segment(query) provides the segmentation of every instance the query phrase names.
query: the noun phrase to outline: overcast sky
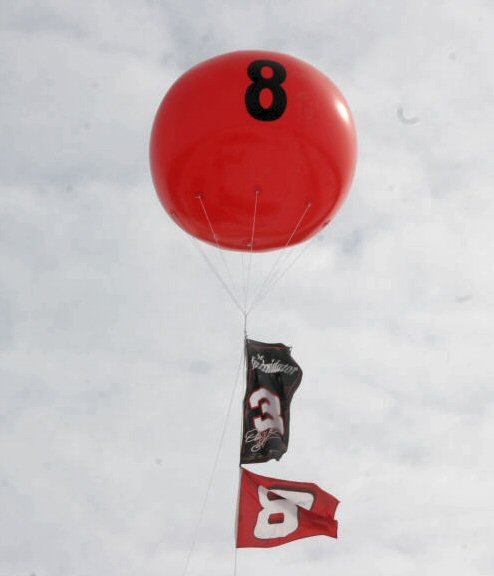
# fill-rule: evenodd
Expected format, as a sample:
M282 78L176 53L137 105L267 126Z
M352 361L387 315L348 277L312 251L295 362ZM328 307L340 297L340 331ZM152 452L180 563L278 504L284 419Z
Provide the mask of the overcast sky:
M494 8L489 0L429 2L413 0L267 1L263 2L2 0L0 18L0 576L155 576L182 574L204 498L232 389L237 393L188 574L233 575L235 513L242 377L234 389L242 345L242 319L191 243L162 210L150 180L147 144L155 111L172 82L195 63L227 51L255 48L287 52L318 66L342 89L354 114L359 140L358 168L352 191L336 218L253 313L248 323L251 338L288 343L305 376L293 400L290 447L281 461L251 467L257 473L316 483L339 498L340 539L317 537L266 550L238 551L237 574L380 576L491 576L494 572L493 244Z

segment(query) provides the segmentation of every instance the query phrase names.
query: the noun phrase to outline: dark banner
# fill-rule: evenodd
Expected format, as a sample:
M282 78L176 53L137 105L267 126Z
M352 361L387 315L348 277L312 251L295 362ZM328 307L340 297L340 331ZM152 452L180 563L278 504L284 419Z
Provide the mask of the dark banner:
M247 367L246 390L243 407L243 431L241 453L241 463L250 463L263 462L273 459L279 460L286 451L288 446L289 433L290 403L294 393L301 381L302 371L300 367L292 358L290 348L282 344L269 344L246 339L246 359Z

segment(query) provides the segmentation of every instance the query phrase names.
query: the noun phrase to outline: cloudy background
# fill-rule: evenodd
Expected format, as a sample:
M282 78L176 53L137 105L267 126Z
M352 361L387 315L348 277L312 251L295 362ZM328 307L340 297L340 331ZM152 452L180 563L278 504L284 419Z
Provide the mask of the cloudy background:
M309 575L488 576L494 574L494 441L492 252L494 79L492 74L494 13L489 0L437 2L414 1L227 2L3 0L0 17L0 576L121 576L182 574L200 516L232 389L237 391L187 574L234 574L233 526L236 501L241 385L234 387L242 346L242 319L187 237L167 218L154 193L148 169L148 140L154 113L169 85L192 64L225 51L255 47L291 53L319 67L341 87L354 113L359 136L359 164L353 188L338 217L251 315L248 332L254 339L286 342L304 369L304 379L292 403L291 449L281 461L255 467L256 473L316 482L339 498L340 539L312 538L269 550L239 550L236 574Z

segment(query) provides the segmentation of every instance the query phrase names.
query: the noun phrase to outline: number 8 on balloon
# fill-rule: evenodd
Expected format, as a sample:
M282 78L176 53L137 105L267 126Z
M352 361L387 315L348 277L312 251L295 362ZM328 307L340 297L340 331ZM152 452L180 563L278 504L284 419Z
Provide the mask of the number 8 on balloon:
M331 80L311 65L286 54L262 51L240 51L215 57L192 68L176 81L165 96L157 112L152 131L150 147L151 170L156 190L165 209L177 224L194 237L223 248L248 251L259 251L283 248L306 240L326 226L341 205L350 187L356 164L356 135L351 113L343 95ZM256 210L255 232L253 228L253 211Z

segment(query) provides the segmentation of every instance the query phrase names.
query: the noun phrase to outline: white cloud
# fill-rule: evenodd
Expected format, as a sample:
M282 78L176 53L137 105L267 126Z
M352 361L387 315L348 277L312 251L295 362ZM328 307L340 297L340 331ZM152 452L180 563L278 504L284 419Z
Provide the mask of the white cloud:
M354 187L340 213L249 318L251 337L289 343L306 374L293 402L290 449L280 463L270 462L255 471L296 480L314 481L340 498L341 540L303 540L275 550L239 550L238 574L264 566L273 574L363 573L484 576L492 571L492 376L492 179L492 10L487 3L348 2L218 2L76 3L10 2L3 13L1 39L0 300L0 575L160 574L182 571L199 514L241 352L241 317L182 232L166 216L152 190L147 159L149 133L155 111L168 86L189 66L222 51L257 47L288 52L316 64L339 84L353 109L359 134L359 165ZM189 573L193 575L214 564L217 574L231 574L241 391L239 387ZM269 257L254 260L254 273L269 269ZM400 107L405 117L419 119L412 125L399 120ZM227 255L239 278L239 260Z

